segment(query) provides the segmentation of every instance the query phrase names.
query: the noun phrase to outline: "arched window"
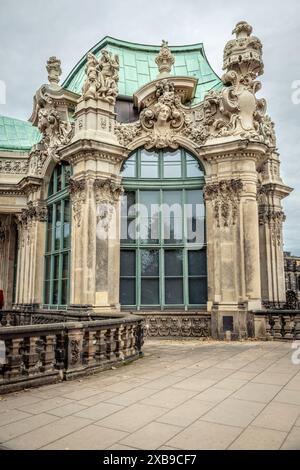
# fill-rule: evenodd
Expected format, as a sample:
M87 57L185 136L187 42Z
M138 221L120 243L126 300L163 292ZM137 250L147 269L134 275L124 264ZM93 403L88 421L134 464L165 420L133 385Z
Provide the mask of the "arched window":
M207 278L205 232L205 210L203 196L204 172L197 159L185 150L148 151L144 149L139 149L127 159L122 170L123 184L125 191L122 198L121 217L120 303L125 308L134 307L138 309L157 308L162 309L173 308L188 309L207 304Z
M70 233L71 226L69 188L69 181L71 173L71 167L67 164L63 162L55 167L50 181L47 201L48 213L48 218L46 236L45 265L44 303L46 308L66 308L69 301L69 277L70 255Z

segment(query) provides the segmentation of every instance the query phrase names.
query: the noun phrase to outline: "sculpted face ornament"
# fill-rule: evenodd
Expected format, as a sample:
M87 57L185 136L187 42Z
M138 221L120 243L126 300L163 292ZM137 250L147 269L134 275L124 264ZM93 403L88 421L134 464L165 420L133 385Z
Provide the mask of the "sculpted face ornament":
M181 102L179 97L175 93L175 88L174 84L166 79L164 79L157 84L156 95L158 99L155 105L144 109L141 114L140 119L143 129L147 131L148 135L148 142L144 145L148 149L155 147L160 148L170 147L171 148L178 148L178 144L176 141L176 135L174 131L179 129L183 126L184 120L184 113L181 108Z

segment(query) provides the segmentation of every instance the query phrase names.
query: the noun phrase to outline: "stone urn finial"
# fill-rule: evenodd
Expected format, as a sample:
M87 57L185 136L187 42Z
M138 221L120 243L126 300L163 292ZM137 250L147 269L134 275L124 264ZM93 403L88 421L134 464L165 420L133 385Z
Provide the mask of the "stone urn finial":
M239 77L244 79L244 80L252 78L253 79L257 76L263 74L262 47L261 41L256 37L252 35L252 26L245 21L239 21L231 33L236 35L236 38L230 40L226 45L224 51L223 69L229 72L233 72L237 73ZM226 74L226 79L230 78L230 75Z
M245 21L241 21L237 23L236 26L232 32L232 34L236 34L236 38L239 39L249 37L252 33L253 29L251 25L250 25Z
M61 66L61 61L57 58L54 56L52 56L48 59L46 67L48 74L48 80L50 84L52 87L56 87L59 85L60 77L62 73Z
M155 61L158 67L159 71L158 79L170 75L171 69L175 61L175 59L169 48L168 43L167 41L163 40L162 39L162 43L160 51L158 55L156 56Z

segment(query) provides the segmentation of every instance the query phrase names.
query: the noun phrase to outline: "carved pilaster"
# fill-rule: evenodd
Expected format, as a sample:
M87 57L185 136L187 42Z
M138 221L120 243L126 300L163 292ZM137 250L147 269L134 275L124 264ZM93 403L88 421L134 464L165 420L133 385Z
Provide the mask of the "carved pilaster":
M109 178L105 180L96 179L94 182L95 196L96 200L97 220L97 224L99 223L103 228L105 232L108 232L110 223L115 209L116 204L119 200L121 194L123 190L121 186Z
M70 196L72 205L72 209L73 217L77 227L81 227L82 217L82 212L83 206L86 200L87 194L87 186L85 178L79 179L70 178Z
M237 220L240 198L243 188L243 182L239 179L232 179L228 180L222 180L216 183L208 184L204 188L205 199L212 202L214 210L214 217L218 227L224 226L225 227L236 224Z

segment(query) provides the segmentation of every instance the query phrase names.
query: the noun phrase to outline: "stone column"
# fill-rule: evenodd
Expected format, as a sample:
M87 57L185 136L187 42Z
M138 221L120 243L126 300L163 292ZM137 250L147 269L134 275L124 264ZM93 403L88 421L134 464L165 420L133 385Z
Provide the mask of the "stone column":
M96 218L97 222L96 233L96 305L96 309L100 310L109 306L118 310L120 309L119 298L119 275L120 253L120 241L119 237L120 225L120 195L122 190L119 182L109 178L104 180L100 179L96 179L94 183L96 203Z
M16 235L17 233L13 215L0 215L0 287L3 291L4 299L4 308L7 309L11 308L14 301L13 295L14 275L14 267L16 252L15 254L16 240Z
M73 177L70 182L70 194L72 207L73 219L71 237L71 262L70 285L70 305L94 305L95 275L95 239L94 235L95 229L95 207L93 193L93 180L85 175L79 178Z
M84 93L78 102L75 114L75 128L74 135L70 143L59 152L61 157L69 161L72 166L73 172L70 189L73 217L71 250L71 305L82 306L88 306L98 313L115 311L119 311L119 259L120 255L119 228L119 200L121 191L119 174L124 152L124 148L120 146L114 133L116 115L114 111L115 97L113 88L110 94L106 95L95 90L87 78L84 88ZM90 56L88 60L94 63L97 59Z
M243 144L236 142L224 144L207 146L202 150L204 157L211 165L211 176L207 178L205 191L207 223L208 263L209 307L212 313L212 333L214 337L222 338L226 337L226 331L230 331L232 338L248 337L248 311L261 308L261 293L258 216L257 189L257 164L264 156L265 148L257 144Z
M279 168L280 163L278 154L274 151L262 167L259 175L260 177L258 192L259 218L260 250L262 299L265 306L282 306L286 301L286 294L284 264L282 226L285 219L281 201L293 190L286 186L281 179Z
M45 223L47 220L47 208L39 203L30 201L27 206L18 217L18 266L16 284L16 304L21 306L25 305L29 307L40 307L43 302L44 261L45 245Z

